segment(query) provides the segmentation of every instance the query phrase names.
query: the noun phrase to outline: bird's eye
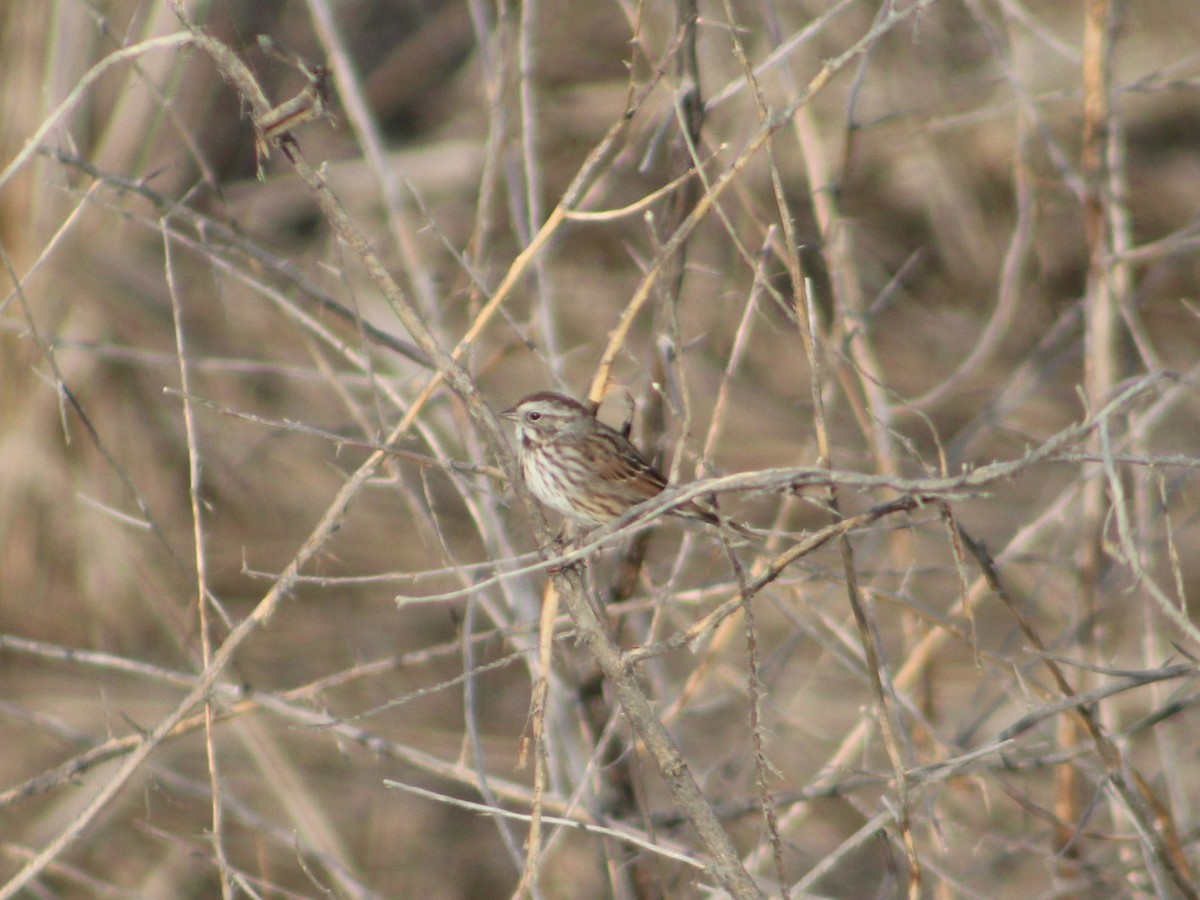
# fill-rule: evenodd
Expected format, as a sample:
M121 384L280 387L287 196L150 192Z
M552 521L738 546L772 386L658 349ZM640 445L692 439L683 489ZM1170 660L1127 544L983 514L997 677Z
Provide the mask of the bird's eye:
M535 411L531 411L528 415L528 420L537 422L542 417L542 413Z

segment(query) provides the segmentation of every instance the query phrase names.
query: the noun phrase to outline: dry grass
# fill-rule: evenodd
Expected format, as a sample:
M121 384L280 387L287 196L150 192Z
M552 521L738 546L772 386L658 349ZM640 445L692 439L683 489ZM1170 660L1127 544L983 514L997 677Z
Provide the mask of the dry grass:
M681 897L726 893L839 897L1197 896L1200 772L1195 763L1197 630L1186 607L1197 577L1197 275L1199 15L1192 4L997 0L702 4L692 29L688 4L466 3L219 3L188 6L205 31L189 31L166 0L0 6L0 244L6 273L0 311L0 896ZM546 524L508 484L512 461L491 412L546 386L599 398L611 382L636 406L634 435L682 485L708 477L726 512L772 534L764 549L645 515L556 566ZM305 75L260 50L258 34L334 71L333 119L305 123L256 170L254 116L304 90ZM619 420L626 405L619 391L601 409ZM555 637L538 648L543 613Z

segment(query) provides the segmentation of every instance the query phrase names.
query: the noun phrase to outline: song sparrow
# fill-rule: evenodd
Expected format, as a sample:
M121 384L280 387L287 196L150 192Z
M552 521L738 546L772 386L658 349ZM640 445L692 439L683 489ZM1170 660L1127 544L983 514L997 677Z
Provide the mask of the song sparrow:
M515 421L522 473L533 495L544 505L585 526L594 527L615 520L633 506L660 493L668 485L666 480L641 454L627 438L598 420L583 404L555 392L537 392L526 397L500 416ZM719 524L716 515L691 501L670 511L672 515ZM728 523L741 534L757 537L737 524Z

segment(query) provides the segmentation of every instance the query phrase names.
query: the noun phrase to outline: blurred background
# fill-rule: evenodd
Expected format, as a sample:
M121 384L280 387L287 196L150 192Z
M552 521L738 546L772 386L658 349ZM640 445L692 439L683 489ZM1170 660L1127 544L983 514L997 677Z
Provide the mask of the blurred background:
M848 898L1181 895L1199 858L1195 636L1185 605L1197 581L1197 246L1200 241L1200 10L1193 4L954 0L875 2L687 2L217 0L185 4L191 16L247 64L275 105L304 92L310 76L260 47L259 35L333 74L330 113L292 132L443 348L454 348L581 172L580 213L557 225L461 360L495 411L543 388L584 397L613 331L650 272L657 276L616 356L603 418L622 424L673 479L816 464L889 478L894 486L840 490L846 515L905 494L901 482L1020 458L1148 376L1166 372L1089 434L979 490L954 492L944 511L987 549L1009 598L1047 649L1038 653L935 504L884 518L853 535L851 566L833 542L796 559L741 612L699 627L775 557L832 519L821 490L723 494L722 510L773 535L765 547L735 546L740 574L713 531L666 521L593 557L588 579L622 647L658 647L636 671L746 865L768 892ZM529 814L533 766L523 761L544 571L491 579L535 560L533 535L462 401L444 385L413 408L435 371L279 151L259 160L249 110L164 0L61 0L0 6L0 635L0 886L63 834L73 835L22 889L30 897L509 897L525 871L528 825L447 804L446 797ZM564 616L559 618L546 727L551 776L544 813L616 827L644 844L548 824L534 897L706 897L704 854ZM207 708L198 705L79 833L80 812L195 684L207 658L273 589L360 467L412 409L416 417L305 560L272 616L236 647ZM1046 654L1083 693L1118 762L1064 709ZM880 657L868 655L846 598L852 571ZM805 350L798 284L806 284L819 378ZM892 747L881 737L872 671L888 691ZM1114 767L1154 813L1139 819L1114 786ZM765 147L757 98L781 119ZM671 239L699 203L706 212L681 241Z

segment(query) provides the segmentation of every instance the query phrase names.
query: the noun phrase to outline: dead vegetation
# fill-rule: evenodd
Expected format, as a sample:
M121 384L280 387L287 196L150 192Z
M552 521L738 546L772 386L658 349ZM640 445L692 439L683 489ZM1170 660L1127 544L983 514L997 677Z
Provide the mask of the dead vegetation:
M1196 581L1197 275L1199 13L1186 3L929 0L778 3L356 3L221 3L69 2L0 8L0 262L0 812L0 896L537 897L781 896L868 897L1197 896L1196 627L1187 606ZM590 397L657 457L680 487L570 552L519 486L495 411L542 387ZM665 505L703 494L766 536L763 548L660 518Z

